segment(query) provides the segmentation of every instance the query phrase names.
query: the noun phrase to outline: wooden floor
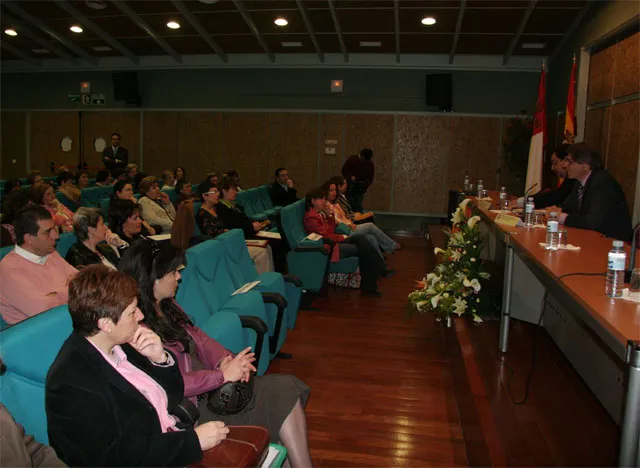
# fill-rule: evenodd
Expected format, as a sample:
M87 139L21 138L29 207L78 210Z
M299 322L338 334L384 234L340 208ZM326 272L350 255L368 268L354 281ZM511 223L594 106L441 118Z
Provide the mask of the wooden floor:
M296 328L289 334L283 350L294 355L291 361L273 361L269 372L292 373L311 386L312 392L307 408L310 447L315 466L363 466L379 467L402 466L410 467L467 465L466 451L458 415L443 329L429 317L406 317L405 307L408 293L413 289L415 280L423 277L428 266L425 262L425 242L422 237L397 237L404 249L390 256L388 262L397 274L380 282L380 288L384 295L380 298L361 298L358 291L331 289L327 297L318 299L313 304L317 311L301 311Z

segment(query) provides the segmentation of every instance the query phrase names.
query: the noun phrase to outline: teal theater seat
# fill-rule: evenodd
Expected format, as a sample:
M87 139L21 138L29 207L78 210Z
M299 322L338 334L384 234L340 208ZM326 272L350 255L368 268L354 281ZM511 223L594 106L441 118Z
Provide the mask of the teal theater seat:
M178 194L173 187L168 187L170 188L166 188L162 189L162 192L166 193L169 197L170 200L172 204L175 204L178 198Z
M79 205L70 199L65 196L62 192L58 191L56 193L56 197L59 202L60 202L70 210L74 212L76 211L79 206Z
M10 245L8 246L7 246L0 248L0 260L3 258L14 249L14 245Z
M216 239L223 245L226 257L228 261L232 278L235 284L239 287L248 282L261 281L256 288L262 292L269 292L281 294L287 300L287 304L285 316L287 327L293 330L297 318L302 290L302 284L300 280L290 275L285 275L275 272L258 273L246 247L243 231L235 229L219 235Z
M64 233L60 235L56 245L56 249L59 254L64 258L73 244L76 243L77 239L74 233L70 232L68 233Z
M113 187L109 186L110 187L94 187L86 188L81 190L81 206L86 207L99 207L102 200L106 197L108 197L113 194Z
M100 210L105 221L106 222L108 222L108 214L111 201L111 197L107 197L100 200L99 205Z
M258 373L262 375L267 370L270 360L266 310L260 294L256 291L250 291L246 293L231 296L236 289L230 279L228 274L225 260L217 241L211 240L187 249L186 253L187 265L181 272L182 280L176 295L176 300L197 325L203 327L212 316L220 312L228 312L239 316L244 332L244 339L243 348L251 346L256 353Z

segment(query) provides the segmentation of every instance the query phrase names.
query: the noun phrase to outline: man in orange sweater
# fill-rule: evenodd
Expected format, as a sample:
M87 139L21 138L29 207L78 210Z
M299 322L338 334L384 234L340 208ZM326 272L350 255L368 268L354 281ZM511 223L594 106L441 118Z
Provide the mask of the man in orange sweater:
M65 261L55 250L58 233L50 214L45 208L37 206L28 206L17 214L14 223L17 244L14 250L5 256L0 263L0 312L4 320L9 324L14 324L59 305L67 303L68 298L67 283L78 271Z

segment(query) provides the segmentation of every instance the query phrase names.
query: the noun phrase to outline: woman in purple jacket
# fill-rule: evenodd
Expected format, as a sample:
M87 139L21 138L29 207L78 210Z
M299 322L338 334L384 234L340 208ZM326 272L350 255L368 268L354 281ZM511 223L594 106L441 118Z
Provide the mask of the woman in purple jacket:
M281 442L288 450L289 461L292 466L312 466L307 439L306 419L304 409L310 390L306 384L292 375L273 375L253 377L253 396L248 405L238 414L222 416L212 413L207 406L206 394L228 382L247 381L254 370L254 354L247 348L235 356L193 324L190 318L173 299L181 276L179 272L185 262L185 256L179 249L168 243L157 244L148 240L140 240L128 249L120 260L119 270L135 278L139 286L138 306L144 315L144 323L160 336L166 348L172 351L176 357L185 385L184 395L197 404L201 414L199 422L219 420L228 425L256 425L265 427L269 431L272 442Z

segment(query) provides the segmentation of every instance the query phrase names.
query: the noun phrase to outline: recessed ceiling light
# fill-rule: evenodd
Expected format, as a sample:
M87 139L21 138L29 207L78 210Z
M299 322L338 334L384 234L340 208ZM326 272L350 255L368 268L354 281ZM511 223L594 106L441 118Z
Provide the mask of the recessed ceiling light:
M78 25L72 25L69 30L75 33L81 33L83 32L83 28Z
M302 47L302 42L296 41L284 41L280 44L284 47Z
M47 49L43 48L39 48L35 49L32 49L33 52L37 54L48 54L51 52Z
M5 34L11 36L16 36L19 34L13 29L5 29Z
M436 23L436 19L433 17L424 17L421 21L422 24L425 25L430 26L435 24Z
M545 43L524 43L520 46L524 49L544 49L546 45Z
M360 46L363 47L381 47L381 42L379 41L360 41Z
M168 28L173 29L178 29L181 27L179 23L175 21L170 21L166 24Z
M288 21L284 18L280 17L278 18L276 18L274 22L277 26L282 27L286 26L288 25Z
M108 46L93 46L92 49L97 52L105 52L113 50Z

